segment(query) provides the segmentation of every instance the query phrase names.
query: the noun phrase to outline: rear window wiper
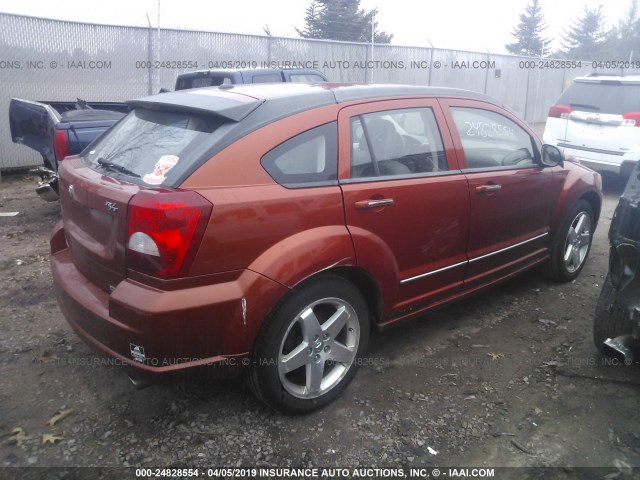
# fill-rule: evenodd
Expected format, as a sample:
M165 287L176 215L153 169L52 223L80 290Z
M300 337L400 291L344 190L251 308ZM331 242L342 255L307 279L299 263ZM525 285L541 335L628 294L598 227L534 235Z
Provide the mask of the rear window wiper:
M99 165L106 169L111 169L132 177L140 178L140 175L122 166L108 161L101 158L96 161Z

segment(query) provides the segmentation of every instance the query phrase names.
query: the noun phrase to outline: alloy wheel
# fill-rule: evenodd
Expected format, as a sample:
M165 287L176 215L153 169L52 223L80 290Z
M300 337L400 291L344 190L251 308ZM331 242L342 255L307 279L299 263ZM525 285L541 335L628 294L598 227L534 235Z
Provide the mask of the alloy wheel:
M581 210L572 222L569 228L565 242L564 255L564 263L568 272L572 273L578 270L584 262L588 252L591 240L591 217L585 212Z
M292 321L285 334L278 351L278 372L280 381L285 390L293 396L302 399L311 399L325 394L340 383L351 367L357 354L360 338L360 325L354 308L342 298L323 298L312 303L301 310Z

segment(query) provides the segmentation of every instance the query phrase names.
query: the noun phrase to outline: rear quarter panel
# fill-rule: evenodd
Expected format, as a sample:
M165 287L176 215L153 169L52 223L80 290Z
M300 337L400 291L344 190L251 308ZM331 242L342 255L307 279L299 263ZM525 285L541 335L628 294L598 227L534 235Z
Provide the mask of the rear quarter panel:
M284 118L250 133L211 158L184 182L181 187L196 190L214 205L209 224L191 271L192 276L248 268L291 288L316 272L334 266L350 265L355 263L352 241L345 226L341 189L338 185L289 189L277 184L259 163L264 154L297 134L337 119L338 105L331 105Z

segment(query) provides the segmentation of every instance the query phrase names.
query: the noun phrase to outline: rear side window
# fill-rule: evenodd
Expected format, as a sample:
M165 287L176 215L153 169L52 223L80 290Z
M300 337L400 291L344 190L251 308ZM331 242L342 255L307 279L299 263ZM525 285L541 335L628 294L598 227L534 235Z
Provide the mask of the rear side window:
M84 161L93 169L110 176L122 178L130 182L144 185L173 187L182 174L189 170L195 160L210 146L207 137L223 123L221 119L193 116L189 114L135 109L82 154Z
M275 148L262 157L261 162L263 167L275 181L289 188L329 185L337 184L337 124L333 122L328 124L309 130L290 139Z
M584 82L576 81L563 93L556 103L562 105L568 105L574 110L580 111L606 113L609 114L622 114L640 111L640 85L636 84L630 84L613 81L589 82Z
M356 116L351 119L351 178L421 175L448 171L448 164L442 141L435 117L431 108L412 108L376 112Z

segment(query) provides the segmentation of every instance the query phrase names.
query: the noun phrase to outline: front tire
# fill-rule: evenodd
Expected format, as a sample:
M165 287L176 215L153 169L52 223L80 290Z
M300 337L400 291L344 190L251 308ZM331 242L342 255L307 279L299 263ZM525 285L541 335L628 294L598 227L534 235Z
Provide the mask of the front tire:
M595 216L589 203L584 200L579 200L572 209L566 219L558 230L554 238L548 268L548 272L553 279L560 282L567 282L576 278L586 263L591 246L595 224Z
M355 376L360 358L366 350L369 333L369 316L367 306L359 291L349 282L338 276L324 276L296 290L270 315L256 341L252 364L248 376L249 386L256 396L272 407L286 413L307 413L322 407L336 399Z

